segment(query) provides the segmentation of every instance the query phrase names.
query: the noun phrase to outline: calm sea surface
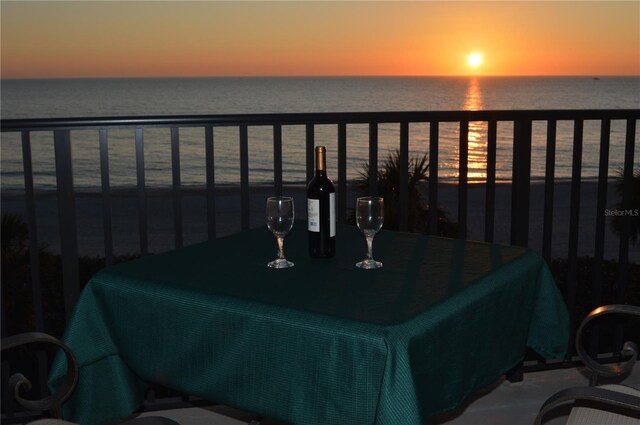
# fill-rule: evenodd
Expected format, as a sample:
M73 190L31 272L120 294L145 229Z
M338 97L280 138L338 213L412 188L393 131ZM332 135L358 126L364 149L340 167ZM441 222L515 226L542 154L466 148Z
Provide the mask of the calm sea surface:
M640 109L640 77L634 77L434 77L349 77L315 78L266 78L81 79L45 80L1 80L1 118L29 118L99 116L320 112L511 109ZM75 186L82 189L100 188L98 134L94 131L72 132ZM151 187L167 187L171 185L169 130L145 130L146 183ZM136 186L133 130L114 130L109 133L111 186L116 187ZM205 185L204 129L180 129L181 178L184 186ZM234 184L240 182L238 129L215 128L216 182ZM272 183L272 132L270 128L249 127L250 183ZM303 182L305 178L304 152L305 146L304 127L287 125L283 128L284 180L290 182ZM52 134L33 132L32 137L34 179L37 189L55 188ZM2 134L1 153L1 184L3 189L23 187L20 135ZM458 130L455 124L440 124L440 176L446 180L457 179ZM470 123L469 178L475 181L484 181L486 162L486 123ZM347 133L348 179L355 178L367 156L368 125L351 125ZM597 122L584 122L583 178L597 177L599 146L599 126ZM556 174L560 180L571 176L572 122L558 122ZM503 124L498 127L498 180L510 180L512 125ZM327 145L330 176L337 177L337 130L334 125L316 126L316 143ZM546 124L535 122L532 155L532 176L539 179L544 175ZM623 163L625 122L613 121L612 127L609 175L614 175ZM410 124L410 154L419 156L428 152L429 124ZM380 161L399 145L399 129L397 125L380 125ZM636 158L640 158L640 143L636 142Z

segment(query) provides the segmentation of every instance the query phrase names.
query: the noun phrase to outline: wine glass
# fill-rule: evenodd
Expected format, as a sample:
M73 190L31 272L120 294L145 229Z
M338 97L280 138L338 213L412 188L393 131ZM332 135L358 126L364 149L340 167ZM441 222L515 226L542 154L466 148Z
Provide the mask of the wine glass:
M283 249L284 238L292 228L294 219L294 202L292 197L268 197L266 207L267 224L269 229L276 236L278 247L278 257L266 265L272 268L286 268L293 267L294 263L285 259Z
M356 264L357 267L365 269L374 269L383 267L382 263L373 259L372 252L372 245L375 234L381 229L384 219L384 201L382 197L362 197L357 198L356 213L356 219L358 227L363 233L366 239L367 247L367 253L364 260Z

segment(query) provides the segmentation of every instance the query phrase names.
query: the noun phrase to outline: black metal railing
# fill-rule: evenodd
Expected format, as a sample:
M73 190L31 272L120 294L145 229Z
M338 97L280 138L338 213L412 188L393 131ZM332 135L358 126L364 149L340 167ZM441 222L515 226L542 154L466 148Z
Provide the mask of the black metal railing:
M112 191L110 183L109 130L130 129L134 131L139 250L142 255L149 253L149 211L145 170L144 139L146 129L161 128L170 129L172 199L174 247L184 245L180 140L180 129L196 127L204 129L207 238L215 238L219 231L216 217L218 190L215 177L214 128L233 127L238 129L240 204L238 218L241 230L251 228L249 164L249 128L270 126L273 133L273 194L283 193L284 171L283 127L298 126L304 128L307 181L313 176L313 150L316 143L315 130L319 125L335 125L337 132L337 218L342 222L347 220L348 207L347 152L349 127L355 125L368 126L369 189L373 195L377 190L377 174L380 145L379 126L390 123L399 126L398 148L400 164L409 164L409 126L419 122L428 125L429 178L427 190L429 206L439 206L441 123L455 123L459 137L457 173L457 217L459 238L467 238L469 205L469 123L482 122L486 129L486 166L483 240L490 242L495 240L497 151L501 142L498 136L498 125L508 124L514 126L508 149L512 152L510 211L510 244L529 246L532 149L532 125L539 122L546 126L543 228L541 254L550 264L552 259L555 174L557 153L557 123L566 121L573 124L568 250L567 254L568 276L565 297L573 324L580 321L576 308L576 292L579 285L592 285L594 306L602 301L605 228L605 210L608 197L611 121L625 122L622 209L631 209L638 119L640 110L515 110L511 111L435 111L356 113L317 113L79 118L59 119L19 119L1 120L2 134L19 133L21 138L24 181L25 217L29 232L29 260L35 330L45 330L38 246L39 242L31 140L32 132L50 132L53 136L65 316L69 315L79 295L78 236L72 154L72 134L79 130L96 131L99 147L104 253L107 266L114 262L112 210ZM583 141L585 120L600 123L599 158L597 180L597 211L595 235L594 273L590 282L578 282L578 241L581 200ZM629 278L630 215L622 220L618 257L618 273L615 290L617 302L622 303ZM406 206L409 202L407 167L400 166L399 205ZM432 233L437 229L438 208L429 208L428 222ZM409 209L403 208L400 215L400 229L407 229Z

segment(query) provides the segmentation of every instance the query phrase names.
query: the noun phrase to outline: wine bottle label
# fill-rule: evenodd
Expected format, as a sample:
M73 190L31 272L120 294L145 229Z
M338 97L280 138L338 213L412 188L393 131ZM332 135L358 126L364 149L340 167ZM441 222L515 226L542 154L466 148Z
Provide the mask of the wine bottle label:
M314 199L308 198L308 231L316 232L320 232L320 199Z
M320 232L320 200L308 198L307 200L308 204L308 230L314 232ZM329 193L329 208L330 236L333 237L336 235L336 227L335 204L335 193Z
M335 205L335 193L330 193L330 198L329 196L330 204L330 236L332 237L336 236L336 226Z

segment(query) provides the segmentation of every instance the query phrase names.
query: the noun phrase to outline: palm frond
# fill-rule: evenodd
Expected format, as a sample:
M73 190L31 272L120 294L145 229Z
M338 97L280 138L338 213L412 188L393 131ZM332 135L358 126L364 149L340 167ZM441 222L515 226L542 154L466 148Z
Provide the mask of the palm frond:
M407 206L400 207L399 193L400 183L400 152L397 150L391 151L379 167L376 174L377 188L377 193L385 199L385 214L384 227L391 230L398 230L400 226L400 211L408 210L408 227L410 231L423 233L427 231L427 221L429 209L423 205L419 184L429 180L429 164L427 155L410 157L406 165L407 173L407 182L408 202ZM370 166L368 162L364 162L362 168L358 170L358 175L353 184L353 188L357 196L366 196L370 194L369 185L369 178ZM438 209L438 228L435 233L444 236L457 237L457 225L449 221L443 210Z

